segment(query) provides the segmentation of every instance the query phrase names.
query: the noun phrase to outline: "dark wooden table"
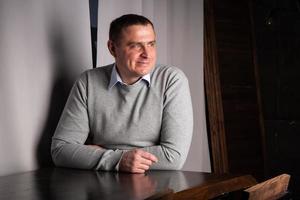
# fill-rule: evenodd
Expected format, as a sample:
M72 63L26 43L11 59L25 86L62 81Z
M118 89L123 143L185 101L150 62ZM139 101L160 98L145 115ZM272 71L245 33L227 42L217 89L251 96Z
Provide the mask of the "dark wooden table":
M248 185L254 180L247 180L249 177L242 181L235 176L229 175L215 175L207 173L180 171L151 171L145 174L130 174L124 173L80 170L60 168L46 168L30 172L0 177L0 200L50 200L54 199L63 200L111 200L115 199L134 200L144 199L169 188L177 192L188 190L192 188L201 186L206 190L213 189L215 193L221 193L225 191L232 191ZM217 186L224 182L226 187L221 187Z

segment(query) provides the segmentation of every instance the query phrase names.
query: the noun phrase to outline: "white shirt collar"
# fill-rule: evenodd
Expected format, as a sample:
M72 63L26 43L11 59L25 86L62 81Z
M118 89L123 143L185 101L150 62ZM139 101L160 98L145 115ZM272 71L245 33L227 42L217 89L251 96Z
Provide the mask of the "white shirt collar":
M127 84L123 82L116 68L116 64L115 63L112 70L110 82L108 88L110 89L114 86L119 82L124 85L128 85ZM135 83L133 84L135 84L140 81L143 80L147 83L148 87L150 87L150 73L147 74L143 76Z

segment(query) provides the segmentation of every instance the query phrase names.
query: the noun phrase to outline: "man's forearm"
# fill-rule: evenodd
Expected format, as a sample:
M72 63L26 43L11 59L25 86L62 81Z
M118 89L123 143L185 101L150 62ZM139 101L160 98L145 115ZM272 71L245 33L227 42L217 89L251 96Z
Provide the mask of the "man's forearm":
M103 148L97 148L94 146L79 144L71 144L61 140L57 139L53 139L51 148L53 161L58 166L68 167L75 168L83 169L106 170L119 170L117 165L121 157L123 152L120 150L107 150Z
M185 161L187 156L187 152L180 152L170 148L163 145L156 145L158 146L154 146L142 148L144 150L156 156L158 160L158 162L154 164L150 167L150 169L167 170L177 170L181 169Z

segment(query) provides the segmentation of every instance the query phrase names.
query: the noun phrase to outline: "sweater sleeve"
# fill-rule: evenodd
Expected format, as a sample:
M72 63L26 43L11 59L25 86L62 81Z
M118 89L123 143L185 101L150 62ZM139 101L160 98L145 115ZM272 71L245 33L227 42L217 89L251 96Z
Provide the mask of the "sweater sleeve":
M74 85L71 91L68 99L52 140L51 149L52 158L56 166L58 166L84 169L107 170L118 170L118 164L123 152L120 150L110 150L102 148L97 148L90 146L84 144L89 134L89 123L87 107L87 92L86 85L82 79L79 79Z
M185 75L179 69L179 72L169 78L164 96L164 105L160 136L160 141L159 145L148 147L143 148L144 150L149 152L153 154L158 157L158 162L152 165L151 168L152 169L176 170L181 169L187 157L191 142L193 130L193 114L192 105L189 86L188 81Z

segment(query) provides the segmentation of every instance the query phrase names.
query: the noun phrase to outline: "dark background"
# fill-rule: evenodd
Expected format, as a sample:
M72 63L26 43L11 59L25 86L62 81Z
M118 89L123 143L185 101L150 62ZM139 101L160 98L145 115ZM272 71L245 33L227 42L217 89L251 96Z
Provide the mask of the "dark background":
M256 0L254 4L253 14L254 18L256 45L257 59L259 67L261 96L262 98L262 110L264 118L265 131L266 135L267 161L268 176L271 176L282 173L290 173L292 177L291 187L300 198L300 150L298 146L300 141L300 91L299 87L300 83L300 2L297 0L266 0L260 1Z
M294 199L300 199L300 151L298 147L300 136L300 95L299 91L300 69L300 0L205 0L205 45L205 65L206 93L209 122L209 131L211 151L213 160L213 171L220 172L251 174L260 182L286 172L291 175L290 188Z

